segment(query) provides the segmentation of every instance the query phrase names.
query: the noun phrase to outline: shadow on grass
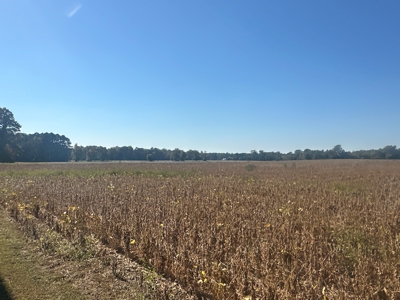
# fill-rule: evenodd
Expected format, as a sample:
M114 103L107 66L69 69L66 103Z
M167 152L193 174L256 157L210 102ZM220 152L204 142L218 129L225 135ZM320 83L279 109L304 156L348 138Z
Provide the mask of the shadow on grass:
M4 283L2 278L0 278L0 300L12 300L12 298L7 289Z

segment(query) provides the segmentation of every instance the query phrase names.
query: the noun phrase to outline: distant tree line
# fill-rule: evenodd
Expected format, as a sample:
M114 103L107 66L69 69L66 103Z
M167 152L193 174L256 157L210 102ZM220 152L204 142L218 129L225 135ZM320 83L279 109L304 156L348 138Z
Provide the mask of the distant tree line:
M249 153L210 153L193 150L184 151L177 148L173 150L153 148L148 149L127 147L117 147L107 148L99 146L78 146L76 143L71 152L71 159L75 161L83 161L132 160L151 161L156 160L160 161L165 160L179 161L190 160L198 161L199 160L223 160L246 161L270 161L293 160L311 160L334 159L400 159L400 150L395 146L387 146L381 149L375 150L371 150L345 151L339 144L329 150L317 150L305 149L287 153L258 151L253 150Z
M143 160L152 161L156 160L160 161L165 160L179 161L190 160L206 160L207 158L206 153L195 150L184 151L177 148L173 150L153 148L147 149L128 146L107 148L99 146L87 146L85 147L75 144L71 153L71 159L75 161L98 161L115 160L119 161L126 160Z
M100 146L80 146L76 144L72 147L69 139L63 135L51 133L41 133L29 134L19 133L21 126L14 118L13 114L8 109L0 107L0 162L66 162L71 160L76 161L127 161L131 160L144 161L159 161L212 160L257 161L305 160L340 159L400 159L400 150L395 146L389 146L376 150L370 150L346 151L339 145L334 146L331 150L317 150L305 149L287 153L258 151L253 150L249 153L210 153L194 150L185 151L177 148L173 150L153 148L147 149L128 146L107 148Z

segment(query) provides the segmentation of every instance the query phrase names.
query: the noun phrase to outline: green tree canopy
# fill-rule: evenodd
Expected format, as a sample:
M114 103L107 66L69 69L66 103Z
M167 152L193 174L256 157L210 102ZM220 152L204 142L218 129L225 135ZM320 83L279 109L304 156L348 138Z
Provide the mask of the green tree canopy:
M12 112L6 108L0 108L0 162L11 162L15 159L18 149L15 143L15 134L20 131L21 125L16 121Z

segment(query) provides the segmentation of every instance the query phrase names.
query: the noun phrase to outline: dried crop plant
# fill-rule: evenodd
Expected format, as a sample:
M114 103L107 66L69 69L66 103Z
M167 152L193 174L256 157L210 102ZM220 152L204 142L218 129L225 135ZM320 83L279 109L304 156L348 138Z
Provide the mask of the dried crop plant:
M22 222L29 222L29 218L39 218L67 237L93 235L109 246L186 287L201 298L218 299L335 299L400 298L400 162L396 161L348 161L297 162L295 169L281 162L253 163L251 169L244 163L168 163L118 164L114 163L94 164L29 164L8 166L0 174L0 203Z

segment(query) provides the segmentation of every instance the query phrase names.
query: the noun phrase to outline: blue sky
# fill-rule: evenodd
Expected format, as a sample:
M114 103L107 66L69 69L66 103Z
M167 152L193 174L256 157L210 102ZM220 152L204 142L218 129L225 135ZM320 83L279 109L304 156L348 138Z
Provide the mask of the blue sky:
M65 135L73 142L81 145L122 146L194 149L212 152L248 152L255 150L290 152L299 149L330 149L338 143L346 150L375 149L390 145L400 146L400 2L396 0L375 1L305 0L122 0L118 1L20 0L1 0L0 7L0 106L11 110L25 133L52 132Z

